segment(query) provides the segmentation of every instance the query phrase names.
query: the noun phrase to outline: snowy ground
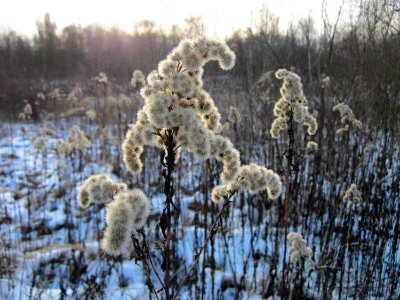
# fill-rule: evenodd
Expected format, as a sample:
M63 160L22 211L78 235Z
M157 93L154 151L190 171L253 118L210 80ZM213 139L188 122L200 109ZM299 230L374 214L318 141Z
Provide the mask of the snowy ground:
M95 141L90 149L81 154L77 152L65 157L58 156L55 150L56 140L67 136L69 124L59 121L56 136L49 136L43 153L39 153L33 146L32 139L40 135L41 126L30 124L2 123L1 127L0 150L0 221L1 250L0 299L38 299L63 298L80 299L97 297L107 299L141 299L150 297L140 262L136 264L133 260L107 257L98 247L105 224L104 219L105 209L95 207L85 210L79 208L76 198L77 189L87 176L99 173L106 173L115 179L129 180L135 185L142 187L152 199L152 214L145 229L150 242L154 245L161 235L157 226L159 216L163 208L164 198L160 193L162 184L157 177L159 171L156 158L154 163L149 163L146 174L131 179L121 166L119 177L115 173L115 161L118 151L118 144L111 138L102 137L97 126L86 127L86 132ZM259 195L248 197L240 194L232 205L211 245L207 249L205 262L202 257L196 270L181 294L181 299L196 299L202 289L205 299L264 299L279 299L275 292L267 296L266 291L278 272L282 269L284 245L282 241L284 229L278 225L277 203L272 203L272 209L266 207ZM204 239L203 209L205 197L201 189L196 189L196 182L204 182L201 163L194 161L190 155L183 155L177 174L179 185L189 187L187 191L178 190L175 201L180 205L181 213L176 235L177 278L181 278L193 261L195 251L200 248ZM320 261L326 249L321 249L321 239L325 239L321 225L328 221L329 215L316 220L313 230L308 230L306 238L314 252L314 261ZM306 262L304 290L310 298L321 298L322 292L317 292L317 272ZM208 229L218 208L209 202ZM161 263L159 250L152 248L156 265ZM398 162L387 173L390 179L399 168ZM288 231L305 232L300 223ZM355 217L353 225L356 232L361 220ZM362 263L361 252L353 258ZM323 186L327 191L332 190L327 181ZM21 134L22 127L26 128L27 136ZM239 282L244 287L240 290L235 284ZM351 288L347 285L347 295L351 295ZM399 253L397 249L395 259L398 263ZM330 292L336 298L337 289ZM390 247L386 247L387 254L389 258ZM355 279L361 278L360 274L355 274ZM203 263L205 276L202 281Z

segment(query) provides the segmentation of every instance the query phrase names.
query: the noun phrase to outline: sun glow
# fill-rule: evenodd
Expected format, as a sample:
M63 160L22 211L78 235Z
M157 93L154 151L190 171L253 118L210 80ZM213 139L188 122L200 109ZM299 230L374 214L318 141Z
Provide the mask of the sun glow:
M116 26L127 32L132 32L136 22L145 19L155 21L163 30L169 30L173 24L184 25L185 16L200 16L205 24L206 32L209 36L217 36L222 37L230 34L237 29L246 29L251 26L258 17L261 8L266 7L280 19L280 24L284 29L290 21L296 22L300 18L310 15L314 18L318 30L321 24L321 0L308 1L306 6L298 0L274 1L251 0L243 1L221 1L209 0L195 1L175 0L161 1L163 0L129 1L117 0L111 1L93 0L83 1L73 0L65 1L41 0L37 1L25 0L3 1L0 13L0 30L12 29L20 33L30 36L36 34L36 20L42 20L46 12L50 13L51 19L55 21L59 30L71 24L80 24L84 26L97 23L109 28ZM337 12L338 6L332 8L332 16Z

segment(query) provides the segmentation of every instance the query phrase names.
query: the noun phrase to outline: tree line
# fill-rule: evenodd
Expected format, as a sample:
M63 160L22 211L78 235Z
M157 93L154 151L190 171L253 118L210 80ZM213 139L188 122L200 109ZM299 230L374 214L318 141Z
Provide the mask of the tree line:
M303 18L296 24L291 24L284 32L279 25L279 18L266 9L261 10L254 26L250 29L237 31L227 38L227 44L236 52L237 60L234 70L229 75L239 79L244 89L249 89L264 72L284 67L293 68L302 76L306 91L324 103L325 99L334 98L342 102L352 102L365 115L377 116L381 113L400 111L400 4L394 0L374 0L362 1L354 0L354 13L347 16L339 9L336 19L328 19L323 2L322 10L323 20L323 32L317 32L314 20L310 17ZM141 69L145 74L156 68L156 63L184 38L204 34L204 25L200 17L187 17L184 28L174 25L168 32L162 29L154 22L146 20L136 23L132 33L127 33L116 27L108 29L96 24L83 27L74 23L58 31L55 21L47 13L42 20L37 22L37 34L31 39L22 36L11 30L0 34L0 107L12 109L11 103L17 104L22 102L22 98L29 96L29 90L34 90L45 82L57 80L87 80L101 72L105 72L114 81L124 83L128 82L134 69ZM396 124L394 115L389 115L382 125L389 128ZM206 67L206 73L219 74L218 67L215 65Z

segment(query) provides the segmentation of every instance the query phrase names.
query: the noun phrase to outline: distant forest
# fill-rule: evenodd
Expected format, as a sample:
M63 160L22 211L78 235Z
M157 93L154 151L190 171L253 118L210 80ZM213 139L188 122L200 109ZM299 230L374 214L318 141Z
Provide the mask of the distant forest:
M369 0L357 2L358 8L350 18L339 11L337 20L324 18L324 29L322 33L317 33L313 19L309 17L300 20L298 24L291 24L285 32L279 28L279 18L266 9L261 11L253 29L237 31L227 38L227 43L236 54L237 58L234 70L223 76L233 76L246 89L250 89L263 73L283 67L293 69L302 76L308 94L318 98L325 97L320 93L328 93L341 101L353 102L362 114L379 115L379 110L400 113L400 3L395 0ZM23 99L32 99L44 86L56 82L79 82L83 83L101 72L105 72L110 80L123 85L129 84L133 70L140 69L146 74L157 67L156 65L181 39L203 34L205 29L200 17L187 17L184 28L173 26L169 32L162 31L155 22L145 20L137 23L132 33L127 33L117 28L106 29L99 25L82 26L73 24L57 31L56 21L47 13L42 20L37 22L37 34L31 39L21 36L12 30L0 34L0 101L1 117L17 117L19 109L23 106ZM385 128L397 124L395 114L385 121ZM211 65L205 70L212 75L220 74L216 65ZM320 82L326 78L330 80L329 92Z

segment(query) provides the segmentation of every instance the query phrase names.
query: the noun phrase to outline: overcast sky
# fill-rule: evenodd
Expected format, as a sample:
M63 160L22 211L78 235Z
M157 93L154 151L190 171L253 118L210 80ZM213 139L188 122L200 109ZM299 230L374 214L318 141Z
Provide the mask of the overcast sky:
M317 29L322 29L321 12L322 0L232 0L228 1L220 0L148 0L141 1L133 0L126 1L120 0L95 0L70 0L66 1L52 0L0 0L0 30L6 30L10 28L20 33L30 36L36 33L36 20L41 19L47 11L60 29L71 24L80 24L84 26L93 23L98 23L110 28L115 25L128 32L132 32L135 22L145 19L152 20L168 29L173 24L183 25L185 17L190 15L201 16L206 26L207 34L221 38L238 28L247 29L251 24L251 19L256 20L263 5L280 18L281 28L286 28L290 21L296 21L310 14L314 17ZM328 11L331 19L334 19L339 7L343 0L328 0Z

